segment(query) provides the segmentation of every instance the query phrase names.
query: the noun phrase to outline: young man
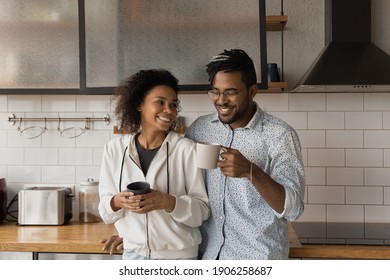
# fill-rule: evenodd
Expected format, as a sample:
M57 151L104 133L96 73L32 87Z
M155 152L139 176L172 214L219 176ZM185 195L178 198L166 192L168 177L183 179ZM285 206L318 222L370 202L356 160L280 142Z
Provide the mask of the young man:
M186 136L197 142L209 142L218 143L225 147L225 151L221 153L218 168L206 171L206 182L211 210L211 217L201 226L202 238L201 255L203 259L287 259L289 250L288 229L288 221L297 219L303 213L305 180L299 140L295 131L285 122L262 111L253 99L257 92L257 79L252 59L242 50L234 49L215 56L207 66L207 71L212 88L208 93L217 111L216 113L199 117L187 130Z

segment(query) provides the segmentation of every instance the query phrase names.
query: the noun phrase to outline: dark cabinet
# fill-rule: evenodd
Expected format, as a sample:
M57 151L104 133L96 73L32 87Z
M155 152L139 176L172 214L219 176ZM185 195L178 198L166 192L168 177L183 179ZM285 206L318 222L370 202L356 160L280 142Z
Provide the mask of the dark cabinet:
M98 1L94 0L37 0L33 1L13 0L0 0L0 35L1 39L0 44L0 94L111 94L116 86L130 75L142 69L165 68L171 71L179 80L181 92L204 92L209 86L205 66L214 56L225 49L242 48L253 58L258 76L259 89L267 86L266 76L265 19L265 0L246 0L244 6L241 1L231 0L153 0L149 1L137 0Z
M52 0L20 1L0 0L0 16L1 20L0 29L0 65L0 89L43 89L47 88L58 89L79 89L79 40L78 17L78 0Z

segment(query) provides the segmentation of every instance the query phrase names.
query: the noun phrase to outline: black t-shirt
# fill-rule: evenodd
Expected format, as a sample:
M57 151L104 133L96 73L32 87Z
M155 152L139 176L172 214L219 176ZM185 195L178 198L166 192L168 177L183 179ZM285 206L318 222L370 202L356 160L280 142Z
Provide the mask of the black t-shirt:
M138 140L138 137L136 137L136 142L135 140L136 146L136 148L139 155L141 166L142 169L145 176L146 176L148 170L151 163L153 159L157 153L161 146L158 147L150 150L144 149L140 144Z

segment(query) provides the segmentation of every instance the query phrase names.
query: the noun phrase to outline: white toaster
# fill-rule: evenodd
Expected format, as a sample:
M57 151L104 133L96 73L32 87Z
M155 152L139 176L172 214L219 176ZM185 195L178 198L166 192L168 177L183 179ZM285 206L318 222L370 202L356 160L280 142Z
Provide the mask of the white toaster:
M19 225L62 225L70 221L72 217L72 200L71 189L62 187L34 187L20 190L18 194L18 221Z

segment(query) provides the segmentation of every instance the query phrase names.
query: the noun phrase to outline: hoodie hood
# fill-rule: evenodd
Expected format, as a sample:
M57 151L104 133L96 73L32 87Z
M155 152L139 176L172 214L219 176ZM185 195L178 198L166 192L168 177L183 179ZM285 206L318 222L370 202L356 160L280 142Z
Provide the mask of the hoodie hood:
M292 92L357 92L361 91L370 92L390 92L390 56L371 41L371 0L326 0L326 25L327 45L312 65L307 71Z

